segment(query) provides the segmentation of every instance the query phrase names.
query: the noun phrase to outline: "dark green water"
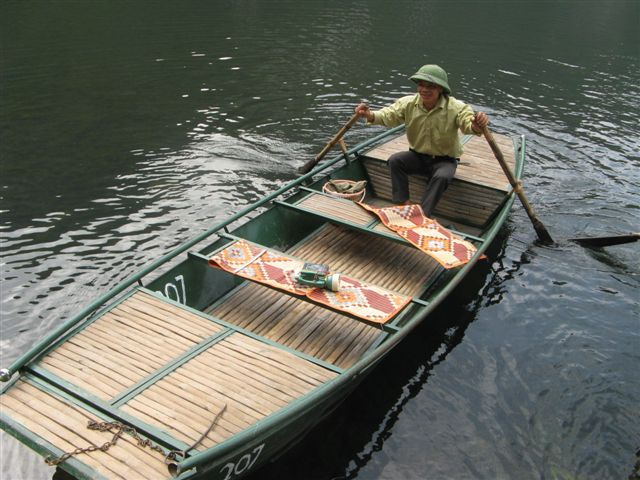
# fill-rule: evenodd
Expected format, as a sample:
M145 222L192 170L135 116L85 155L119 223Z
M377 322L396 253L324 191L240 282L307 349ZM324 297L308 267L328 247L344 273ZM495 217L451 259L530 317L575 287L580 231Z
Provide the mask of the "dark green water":
M295 176L295 169L318 152L364 99L377 108L414 89L407 77L424 63L438 63L448 71L454 95L489 113L495 132L527 136L529 152L524 188L559 246L539 246L522 208L516 206L492 256L418 332L387 359L332 417L295 449L251 479L625 479L633 473L640 445L640 352L639 247L637 243L592 252L562 240L572 236L622 233L640 230L640 36L640 4L636 1L335 1L70 1L50 2L5 0L0 6L0 222L2 258L0 362L4 367L47 331L136 269ZM3 433L0 445L2 479L48 479L54 473L23 446ZM377 131L358 124L346 137L352 146Z

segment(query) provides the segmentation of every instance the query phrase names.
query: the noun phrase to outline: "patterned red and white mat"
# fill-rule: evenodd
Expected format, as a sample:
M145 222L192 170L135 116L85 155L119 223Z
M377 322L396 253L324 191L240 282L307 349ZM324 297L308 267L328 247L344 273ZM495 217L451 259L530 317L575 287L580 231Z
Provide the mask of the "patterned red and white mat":
M456 267L467 263L477 251L476 247L471 243L454 234L434 220L425 216L420 205L416 204L404 205L396 205L388 207L379 208L360 202L355 202L363 208L376 214L385 226L407 240L415 246L432 257L447 269Z
M314 301L374 323L384 324L394 316L409 302L410 298L377 286L367 284L341 274L340 289L335 292L317 287L303 285L296 283L296 276L303 266L305 262L250 243L240 239L209 258L210 265L256 282L265 284L294 294L306 296Z

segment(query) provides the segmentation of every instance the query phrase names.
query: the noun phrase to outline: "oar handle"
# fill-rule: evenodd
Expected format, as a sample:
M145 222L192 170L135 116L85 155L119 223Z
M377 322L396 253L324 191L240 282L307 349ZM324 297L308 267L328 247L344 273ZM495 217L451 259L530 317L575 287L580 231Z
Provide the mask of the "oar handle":
M518 196L538 236L541 241L549 244L553 243L553 239L544 225L537 216L532 206L529 202L522 187L522 183L517 180L505 160L501 150L495 140L491 132L487 127L483 127L483 134L486 140L494 154L514 191Z
M359 118L359 114L354 114L349 120L338 132L325 146L319 154L313 159L309 161L299 169L299 173L304 174L310 171L330 150L334 146L339 142L346 132L350 129L352 125L356 123Z

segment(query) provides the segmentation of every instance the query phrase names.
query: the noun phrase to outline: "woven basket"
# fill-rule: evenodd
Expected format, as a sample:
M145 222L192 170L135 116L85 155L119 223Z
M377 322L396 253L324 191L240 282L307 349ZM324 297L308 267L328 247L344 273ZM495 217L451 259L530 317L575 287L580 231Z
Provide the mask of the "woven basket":
M335 191L335 187L330 183L328 182L323 185L323 192L340 198L343 198L358 202L362 200L365 197L366 189L364 188L360 191L352 193L343 193ZM357 183L357 182L349 180L332 180L333 184L349 185L353 185Z

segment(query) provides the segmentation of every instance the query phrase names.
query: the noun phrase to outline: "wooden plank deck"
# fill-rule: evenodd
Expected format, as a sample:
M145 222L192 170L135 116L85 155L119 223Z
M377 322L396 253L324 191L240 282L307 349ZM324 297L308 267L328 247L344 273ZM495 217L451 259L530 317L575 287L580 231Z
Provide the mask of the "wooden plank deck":
M380 329L344 315L301 301L286 294L255 283L246 283L237 289L221 303L213 306L208 313L279 343L343 368L353 365L381 335ZM409 296L415 296L429 280L440 273L443 269L435 261L414 247L379 238L363 235L350 229L328 224L311 238L288 253L306 261L329 264L332 269L361 280Z
M334 377L336 373L332 372L283 350L235 332L201 353L129 401L122 407L123 411L169 433L174 437L188 444L193 444L206 431L217 414L225 408L214 428L195 450L200 450L211 447L249 427L256 422L286 406L294 400Z

